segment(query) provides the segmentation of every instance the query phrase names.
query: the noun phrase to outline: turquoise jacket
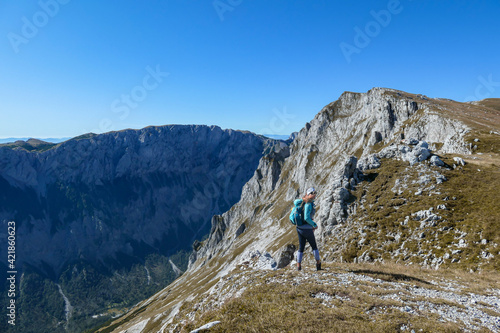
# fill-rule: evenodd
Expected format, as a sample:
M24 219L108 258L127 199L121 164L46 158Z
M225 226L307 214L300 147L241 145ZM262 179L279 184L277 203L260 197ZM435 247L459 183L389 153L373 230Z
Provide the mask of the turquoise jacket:
M306 203L304 206L304 219L306 223L301 226L297 226L297 228L304 229L310 229L317 228L317 224L313 221L312 216L314 215L315 209L315 205L313 200L312 202ZM301 199L296 199L294 202L295 207L298 207L302 204L303 200ZM292 216L290 216L290 219L292 219Z

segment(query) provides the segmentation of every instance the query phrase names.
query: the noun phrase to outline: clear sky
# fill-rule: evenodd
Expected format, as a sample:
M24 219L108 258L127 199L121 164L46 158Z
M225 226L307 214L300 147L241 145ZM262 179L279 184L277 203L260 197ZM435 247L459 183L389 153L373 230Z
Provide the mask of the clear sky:
M345 91L365 92L373 87L386 87L461 101L500 96L500 1L430 0L337 1L331 0L211 0L205 1L169 0L131 1L59 0L19 1L0 0L0 137L70 137L89 132L101 133L113 130L170 124L206 124L267 134L289 134L300 129L325 105L335 100Z

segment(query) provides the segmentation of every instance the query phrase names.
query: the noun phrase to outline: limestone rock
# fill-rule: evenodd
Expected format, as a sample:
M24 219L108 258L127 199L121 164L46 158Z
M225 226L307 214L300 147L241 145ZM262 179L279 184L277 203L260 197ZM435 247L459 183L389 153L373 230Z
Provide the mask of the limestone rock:
M372 154L363 158L358 161L357 166L360 171L364 171L379 168L381 165L380 159L378 158L376 154Z
M433 155L430 160L431 164L434 166L436 166L441 167L445 165L444 163L438 156L434 155Z
M215 321L208 323L196 329L191 331L190 333L196 333L209 330L213 327L220 323L220 321Z
M287 244L283 249L278 252L277 259L278 257L277 264L277 268L279 269L283 268L287 266L291 263L294 258L294 254L296 250L296 246L293 244Z
M453 157L453 159L457 165L461 166L465 166L466 163L464 159L460 157Z

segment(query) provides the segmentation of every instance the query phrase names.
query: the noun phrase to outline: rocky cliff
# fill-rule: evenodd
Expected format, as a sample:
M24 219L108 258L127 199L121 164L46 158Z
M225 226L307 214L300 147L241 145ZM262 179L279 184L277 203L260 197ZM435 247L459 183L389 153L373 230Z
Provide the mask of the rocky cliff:
M452 153L457 154L467 154L471 152L472 146L466 142L466 135L471 129L467 124L449 116L446 110L454 108L443 105L440 101L388 89L375 88L364 94L346 92L336 101L328 105L319 112L311 122L306 124L290 147L290 159L288 153L274 156L267 156L261 159L254 177L244 186L241 201L228 212L212 220L212 232L206 246L197 253L197 257L210 258L220 251L228 248L235 237L221 237L221 230L230 235L235 235L240 225L240 220L246 227L258 221L262 228L278 228L271 234L275 236L284 230L274 222L287 216L289 207L283 208L281 203L288 203L300 195L305 188L315 186L322 194L318 199L317 219L321 221L320 234L331 233L332 228L339 223L345 222L349 214L349 204L352 199L350 192L363 179L362 171L375 167L368 162L378 157L374 153L384 147L379 155L385 157L384 153L391 151L390 144L399 144L410 153L412 149L401 141L410 138L416 142L428 142L431 146L424 160L431 156L430 149L436 154ZM266 248L275 241L271 238L268 244L258 243L257 247ZM405 156L409 160L415 153ZM357 162L361 159L359 169ZM397 157L395 153L389 157Z
M345 93L336 101L326 106L300 132L287 151L263 157L250 181L244 186L240 201L224 214L213 216L210 237L197 247L191 257L189 270L166 289L145 301L103 331L124 332L127 328L137 332L157 332L178 331L189 321L222 307L228 298L236 298L247 290L249 282L232 288L233 277L251 267L265 267L272 269L293 251L296 235L288 220L291 202L311 185L318 190L316 219L320 227L317 233L323 259L329 262L372 262L399 261L408 265L415 264L435 268L452 265L473 270L498 267L498 251L499 233L495 231L500 213L496 204L498 195L474 205L469 195L475 195L479 184L492 190L498 185L499 129L500 113L497 102L468 104L407 93L390 89L375 88L366 93ZM475 171L477 162L485 172ZM461 182L464 190L455 188ZM490 210L486 217L481 210Z
M65 263L76 258L84 258L93 261L115 258L120 253L134 257L146 251L170 251L183 247L210 230L206 227L211 215L228 209L239 197L241 187L251 176L261 157L272 141L252 134L206 126L165 126L117 132L70 140L50 150L40 153L0 148L0 180L4 197L0 209L0 221L16 221L19 241L19 260L37 266L43 261L58 272Z
M224 130L216 126L188 126L172 125L84 136L38 151L33 145L30 151L19 147L0 147L0 220L5 226L0 233L5 237L6 223L13 220L16 224L17 251L16 258L17 267L29 269L39 277L62 283L62 288L75 308L75 314L97 314L112 303L125 305L123 298L116 302L115 296L97 296L93 303L101 303L93 309L86 311L83 305L78 306L78 299L85 299L86 288L107 288L118 291L117 285L103 284L119 270L124 282L135 264L142 266L135 274L152 286L166 282L167 276L157 280L159 270L167 269L161 265L163 259L150 260L152 255L169 256L181 250L189 250L193 241L209 232L211 215L223 213L239 200L242 186L250 179L263 155L286 148L285 142L270 139L247 132ZM0 247L1 262L6 265L8 247ZM119 287L137 283L131 278ZM169 275L176 276L179 271L170 269ZM42 303L39 298L32 303ZM28 316L29 308L23 312Z

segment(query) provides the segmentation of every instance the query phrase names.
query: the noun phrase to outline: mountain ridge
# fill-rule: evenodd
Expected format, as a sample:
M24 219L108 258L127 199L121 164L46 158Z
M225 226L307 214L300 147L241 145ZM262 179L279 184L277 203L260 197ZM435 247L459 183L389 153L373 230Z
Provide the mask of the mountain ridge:
M50 325L53 330L64 330L56 322L65 321L63 303L59 290L68 298L73 308L71 322L67 323L70 331L80 331L94 326L110 317L111 313L98 317L92 325L92 316L104 313L110 308L121 311L175 278L188 262L180 251L187 251L194 240L199 239L209 231L211 216L226 210L238 200L243 185L252 175L261 156L288 147L286 142L266 138L246 131L224 130L217 126L187 125L167 125L95 135L89 134L72 139L43 151L30 151L20 148L0 147L0 185L2 201L0 208L0 222L15 221L18 242L16 263L23 278L20 284L20 323L26 323L22 330L29 332ZM0 249L2 267L7 267L7 247ZM46 285L46 293L40 294L39 285Z
M481 159L486 152L497 164L499 155L498 121L499 112L494 109L442 99L433 99L392 89L374 88L366 93L343 93L338 100L324 107L299 133L291 145L289 155L262 158L251 180L244 186L240 201L225 213L212 219L211 233L207 241L196 250L191 259L188 271L163 291L141 303L127 314L99 331L106 332L121 332L132 328L138 332L161 331L179 331L187 323L185 306L196 314L196 308L209 299L216 285L224 279L229 281L218 287L223 289L231 279L232 272L238 272L252 251L269 252L271 257L278 260L288 244L294 244L296 237L287 220L291 201L307 187L314 185L318 191L316 220L320 221L318 238L323 257L330 261L380 262L392 260L376 252L369 252L364 249L365 244L348 228L365 223L377 233L380 222L371 222L371 218L361 218L356 214L367 207L367 193L369 184L395 175L393 170L421 170L415 184L403 175L396 188L396 179L392 177L391 186L384 191L394 196L401 191L410 198L416 196L407 192L414 187L431 198L441 196L438 192L442 183L447 181L443 174L459 177L463 169L469 174L474 171L454 161L453 156L471 156ZM452 265L463 260L465 267L478 269L477 261L468 263L466 257L454 258L442 251L422 259L417 250L406 249L403 259L409 254L416 254L407 258L407 264L432 265ZM437 223L410 222L408 237L417 244L416 234L419 228L438 237L439 219ZM444 229L443 244L452 249L470 241L455 244L447 230L460 230L461 221L453 221L453 228ZM491 231L483 246L483 252L491 253L498 250L498 233ZM391 235L391 253L404 250L404 244ZM497 255L481 261L493 267L498 266ZM444 160L442 168L428 161L432 155L434 162ZM390 212L387 216L403 223L399 216ZM488 168L496 175L499 167L494 164ZM351 242L354 248L342 248L342 244ZM381 204L399 208L402 204L391 206L389 201ZM482 112L487 117L478 117L475 112ZM466 232L461 238L472 238ZM342 236L342 229L349 233ZM500 215L497 209L491 213ZM395 164L391 169L383 169Z

